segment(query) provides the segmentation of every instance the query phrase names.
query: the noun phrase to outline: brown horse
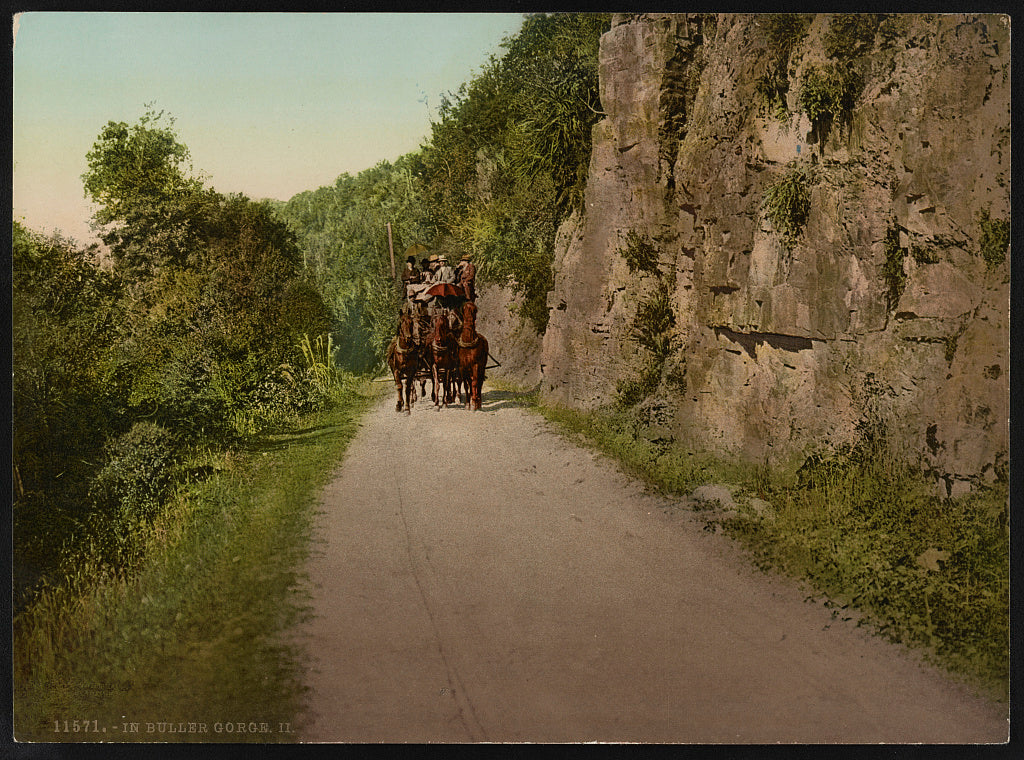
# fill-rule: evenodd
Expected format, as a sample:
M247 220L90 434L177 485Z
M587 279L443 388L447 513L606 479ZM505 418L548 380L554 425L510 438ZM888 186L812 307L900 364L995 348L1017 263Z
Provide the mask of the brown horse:
M453 309L448 311L449 331L454 336L458 335L461 331L462 325L462 319L460 316L462 305L457 309ZM457 365L452 375L452 401L457 394L461 401L463 397L463 390L465 387L461 373ZM458 352L456 346L456 366L458 362ZM468 388L466 392L468 395Z
M426 348L431 367L433 381L431 397L436 407L446 406L454 400L453 387L453 380L458 371L458 356L455 336L450 332L448 318L443 312L433 317L433 328ZM437 393L440 384L442 393Z
M387 361L393 375L398 396L396 411L400 413L404 409L407 414L411 413L411 408L415 398L413 383L418 370L421 364L420 349L413 339L413 330L412 317L406 312L400 310L398 333L389 346L387 352Z
M481 406L481 388L485 378L485 370L488 357L488 343L485 337L476 332L475 323L477 308L474 302L468 301L463 305L462 318L462 328L457 341L458 347L459 371L466 389L466 409L479 410Z
M431 332L431 318L424 303L418 302L414 316L414 338L417 344L421 347L428 343ZM431 374L431 352L427 349L423 354L419 372L420 396L426 398L425 386L427 377ZM413 395L414 401L416 396L415 382L413 388ZM436 394L436 382L432 391L432 396Z

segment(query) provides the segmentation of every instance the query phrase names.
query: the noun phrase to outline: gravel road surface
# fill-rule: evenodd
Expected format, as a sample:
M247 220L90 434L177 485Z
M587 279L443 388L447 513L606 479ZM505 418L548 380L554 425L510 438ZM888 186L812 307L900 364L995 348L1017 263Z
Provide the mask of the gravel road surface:
M396 414L391 396L369 412L339 471L323 493L308 577L313 616L297 633L308 654L308 708L303 742L384 742L933 743L1004 742L1008 735L1006 708L975 697L908 653L838 619L794 583L753 570L727 538L707 532L681 501L647 493L607 460L558 436L547 422L520 406L513 394L486 389L481 412L416 404L411 415Z

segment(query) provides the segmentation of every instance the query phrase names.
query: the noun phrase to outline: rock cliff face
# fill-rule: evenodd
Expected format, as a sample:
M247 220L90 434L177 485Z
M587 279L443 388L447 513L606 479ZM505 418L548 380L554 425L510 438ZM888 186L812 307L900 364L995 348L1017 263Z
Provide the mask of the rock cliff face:
M604 118L595 127L584 213L562 225L556 252L554 289L549 295L550 319L538 359L542 397L586 409L612 402L631 388L644 388L645 405L678 441L759 462L791 463L862 435L865 423L883 423L901 451L920 456L949 494L1006 470L1008 446L1009 252L991 242L1010 220L1010 33L1008 17L989 15L907 15L876 22L860 49L838 58L832 16L815 15L782 59L766 15L619 15L601 41L600 78ZM801 89L827 68L860 73L843 114L811 122L801 104ZM792 177L809 202L795 234L787 237L770 215L772 187ZM765 112L764 81L781 59L782 85L777 91L787 108Z

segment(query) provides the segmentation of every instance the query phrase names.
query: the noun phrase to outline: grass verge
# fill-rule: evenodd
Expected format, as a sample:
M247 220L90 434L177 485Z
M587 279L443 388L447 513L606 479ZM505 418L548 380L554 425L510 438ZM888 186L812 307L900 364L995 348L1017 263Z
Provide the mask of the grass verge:
M808 461L795 473L772 472L769 468L726 461L663 439L649 440L649 428L627 410L614 408L588 412L540 404L535 393L521 397L571 438L582 440L618 461L627 473L670 495L685 495L705 483L728 484L736 500L735 510L699 509L708 530L720 529L741 542L761 569L779 571L808 583L836 616L853 619L894 641L917 648L930 660L993 699L1008 700L1009 652L1009 569L1008 486L1004 479L957 499L940 499L919 469L907 465L891 453L882 427L865 426L859 443Z
M153 523L131 527L138 563L131 571L103 565L88 550L69 564L66 584L45 589L14 624L14 729L18 741L295 742L302 696L302 654L288 641L287 632L305 615L306 601L300 590L316 498L358 427L357 419L371 399L353 394L343 406L304 419L300 429L257 439L244 451L208 452L203 469L213 472L205 480L183 484Z

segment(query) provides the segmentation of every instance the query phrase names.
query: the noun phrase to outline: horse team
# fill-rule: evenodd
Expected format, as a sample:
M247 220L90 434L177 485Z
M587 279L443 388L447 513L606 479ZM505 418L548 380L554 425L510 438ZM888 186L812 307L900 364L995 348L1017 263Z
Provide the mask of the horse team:
M476 331L476 319L477 307L473 301L466 301L462 306L461 324L453 331L449 310L439 310L430 317L429 330L417 330L413 317L406 309L399 312L398 332L388 348L387 359L394 378L398 397L395 411L409 414L416 399L415 380L421 379L421 393L425 394L425 380L432 379L431 400L437 408L454 403L456 394L467 409L477 410L481 409L481 387L485 378L485 370L489 353L487 339Z

